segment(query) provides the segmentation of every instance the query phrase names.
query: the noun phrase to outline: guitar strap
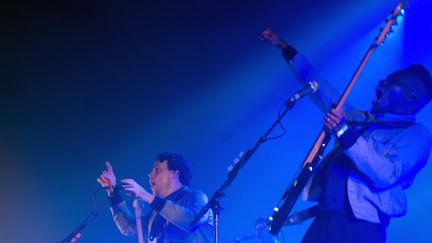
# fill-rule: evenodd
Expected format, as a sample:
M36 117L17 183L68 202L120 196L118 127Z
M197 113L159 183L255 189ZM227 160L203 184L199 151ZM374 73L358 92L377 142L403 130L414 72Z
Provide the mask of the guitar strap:
M371 121L366 121L362 122L354 121L346 121L351 126L355 126L360 128L356 132L357 135L360 136L366 132L369 128L374 129L378 128L381 129L407 128L415 124L415 122L409 121L390 122L378 121L373 120ZM301 224L306 221L317 216L320 212L319 204L305 209L288 216L287 220L284 224L284 226L288 226ZM325 166L326 167L332 159L338 148L338 146L327 156L331 156L326 158L319 166L311 182L310 187L314 187L313 185L313 181L319 183L319 179L315 177L321 172L326 170Z

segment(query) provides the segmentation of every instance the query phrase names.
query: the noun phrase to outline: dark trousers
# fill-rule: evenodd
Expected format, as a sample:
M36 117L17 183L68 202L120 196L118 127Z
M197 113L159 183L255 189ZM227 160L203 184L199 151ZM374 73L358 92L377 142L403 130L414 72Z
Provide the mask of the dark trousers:
M373 223L357 219L351 214L351 215L342 210L341 211L321 212L315 219L307 231L301 243L369 243L384 243L386 240L386 226L382 224Z

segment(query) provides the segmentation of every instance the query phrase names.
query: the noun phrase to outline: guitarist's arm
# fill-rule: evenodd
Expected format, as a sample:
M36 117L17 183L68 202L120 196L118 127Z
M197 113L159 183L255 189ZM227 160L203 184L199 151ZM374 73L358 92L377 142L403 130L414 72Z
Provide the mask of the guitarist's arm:
M286 43L283 39L279 37L269 28L266 28L259 36L268 44L278 48L281 52L289 67L295 76L297 81L301 86L305 86L311 81L316 81L319 86L318 91L311 95L312 100L319 108L322 112L327 113L333 105L337 103L341 93L337 90L325 79L321 76L302 54L297 52L293 47ZM362 120L364 119L358 115L362 116L363 112L360 112L347 102L343 107L344 112L347 114L347 119ZM356 117L351 117L353 115Z

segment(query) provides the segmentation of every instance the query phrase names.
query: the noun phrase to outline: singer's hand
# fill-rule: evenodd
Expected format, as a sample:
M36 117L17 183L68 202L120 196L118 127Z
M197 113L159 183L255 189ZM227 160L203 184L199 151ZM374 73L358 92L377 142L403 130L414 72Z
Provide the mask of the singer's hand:
M287 43L278 37L275 33L271 28L267 28L260 33L260 38L267 44L277 47L281 49L287 46Z
M342 110L340 109L332 108L326 115L324 119L324 124L326 128L329 132L334 133L340 130L343 126L345 122L344 119L344 114Z
M154 198L154 196L148 192L141 186L132 179L123 179L121 180L122 184L122 187L128 192L134 193L135 197L140 198L144 201L150 204L153 202Z
M107 170L104 170L101 175L97 178L97 181L102 187L107 188L107 192L110 193L112 192L114 186L115 188L116 184L116 178L111 165L109 161L106 161Z

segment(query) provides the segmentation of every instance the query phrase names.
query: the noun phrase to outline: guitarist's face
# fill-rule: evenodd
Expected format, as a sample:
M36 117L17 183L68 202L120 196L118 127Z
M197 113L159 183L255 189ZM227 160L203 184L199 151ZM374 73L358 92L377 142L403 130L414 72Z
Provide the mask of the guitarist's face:
M374 114L395 113L395 107L401 105L402 89L398 86L390 74L386 79L380 80L375 90L375 96L372 102L372 111Z
M372 113L377 114L382 114L387 113L401 115L414 115L426 104L428 99L424 87L422 87L421 82L412 72L406 70L403 70L390 74L387 78L380 81L376 87L375 93L375 97L372 102Z

